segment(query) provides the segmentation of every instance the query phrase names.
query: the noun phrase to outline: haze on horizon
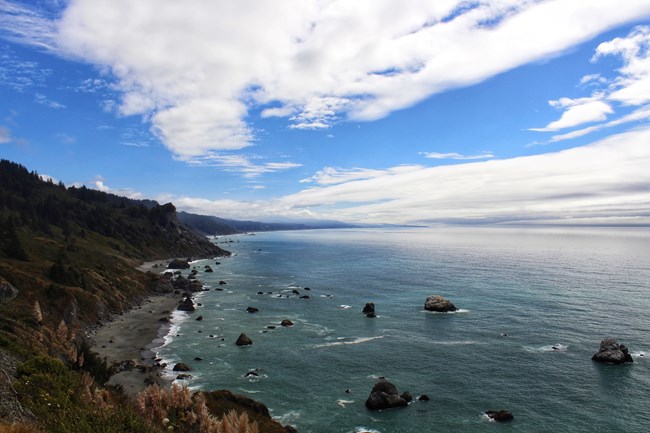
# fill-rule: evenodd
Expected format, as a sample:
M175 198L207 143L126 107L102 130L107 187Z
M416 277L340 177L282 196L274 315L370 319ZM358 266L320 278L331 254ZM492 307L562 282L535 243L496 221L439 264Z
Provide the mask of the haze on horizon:
M614 0L527 0L443 1L245 0L235 2L138 0L0 0L0 155L67 185L83 185L130 197L172 201L180 210L237 219L319 218L362 223L425 224L458 223L575 224L649 225L650 213L650 1L627 0L624 8Z

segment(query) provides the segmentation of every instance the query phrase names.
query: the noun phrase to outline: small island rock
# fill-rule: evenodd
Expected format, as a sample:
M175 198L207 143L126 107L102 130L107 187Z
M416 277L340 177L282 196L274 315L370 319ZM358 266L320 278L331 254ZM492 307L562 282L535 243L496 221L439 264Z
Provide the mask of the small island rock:
M364 314L375 313L375 304L371 302L367 302L369 303L366 303L362 311Z
M441 296L435 295L427 297L424 306L425 310L429 311L440 312L452 312L457 310L456 306L451 302Z
M619 344L614 338L606 338L601 341L599 351L592 356L592 360L599 362L617 364L622 364L628 362L634 362L627 347L623 344Z
M251 339L246 334L242 333L237 339L235 344L238 346L243 346L250 345L253 343Z
M281 326L286 327L290 327L294 325L292 321L288 319L283 319L281 323Z
M381 380L375 384L368 398L365 403L366 407L370 410L379 410L397 407L404 407L408 405L408 403L403 397L399 395L395 385L385 380Z

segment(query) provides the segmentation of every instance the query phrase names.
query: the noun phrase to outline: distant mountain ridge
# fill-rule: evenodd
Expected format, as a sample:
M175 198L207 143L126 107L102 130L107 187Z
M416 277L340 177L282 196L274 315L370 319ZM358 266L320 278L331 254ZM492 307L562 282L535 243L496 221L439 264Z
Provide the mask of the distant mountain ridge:
M225 235L235 234L249 232L258 232L288 230L301 230L335 228L353 228L358 226L336 221L285 222L268 222L246 221L227 219L221 218L214 216L193 214L182 211L177 213L179 221L194 230L206 236Z

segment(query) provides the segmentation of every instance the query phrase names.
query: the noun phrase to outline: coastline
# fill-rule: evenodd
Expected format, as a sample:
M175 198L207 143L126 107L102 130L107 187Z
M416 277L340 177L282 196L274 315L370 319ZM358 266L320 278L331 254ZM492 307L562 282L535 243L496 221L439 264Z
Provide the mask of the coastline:
M108 365L121 365L120 371L111 376L107 384L121 386L126 395L134 397L148 385L144 382L162 385L167 385L171 382L161 375L162 368L155 366L155 350L162 345L171 325L169 321L172 313L176 308L180 299L178 295L170 293L150 296L141 303L125 313L115 317L113 321L95 329L92 336L94 341L92 349L101 358L106 360ZM150 271L154 272L164 270L169 260L158 260L150 262L146 262L135 268L144 272Z

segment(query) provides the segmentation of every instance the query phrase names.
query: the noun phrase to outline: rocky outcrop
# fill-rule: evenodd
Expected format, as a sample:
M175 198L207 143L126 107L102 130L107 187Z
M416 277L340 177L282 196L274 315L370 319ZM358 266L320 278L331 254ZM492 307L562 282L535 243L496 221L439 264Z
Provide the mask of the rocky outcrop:
M408 401L402 396L400 396L395 385L385 380L381 380L376 384L375 384L368 398L365 403L366 407L370 410L380 410L398 407L404 407L408 405Z
M14 299L18 295L19 291L12 285L6 281L0 278L0 302L7 303Z
M512 421L514 418L513 414L509 411L505 410L500 410L496 411L494 410L490 410L485 412L485 413L489 418L491 420L498 422Z
M592 356L592 360L599 362L617 364L621 364L633 361L628 349L625 345L618 343L614 338L606 338L601 341L599 351Z
M180 303L177 308L178 310L182 311L186 311L190 312L195 311L195 307L193 302L190 296L186 296L184 300L180 302Z
M371 302L367 302L369 303L366 303L362 311L364 314L375 313L375 304Z
M427 297L424 305L424 309L428 311L441 312L452 312L457 310L456 306L453 303L439 295L432 295Z
M251 339L246 334L242 333L238 338L235 343L237 346L241 346L252 345L253 343Z
M167 267L169 269L187 269L191 268L189 263L190 259L189 258L187 259L175 259L170 262Z
M292 321L288 319L285 319L281 321L281 326L286 327L290 327L294 325L294 323Z
M173 371L182 372L186 372L191 371L191 367L184 363L178 363L173 367Z

